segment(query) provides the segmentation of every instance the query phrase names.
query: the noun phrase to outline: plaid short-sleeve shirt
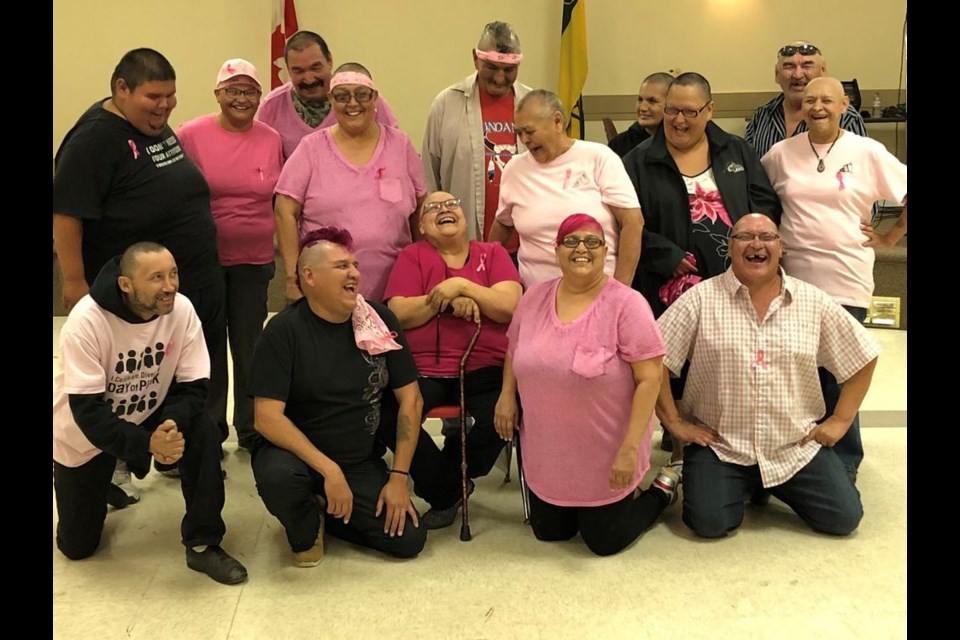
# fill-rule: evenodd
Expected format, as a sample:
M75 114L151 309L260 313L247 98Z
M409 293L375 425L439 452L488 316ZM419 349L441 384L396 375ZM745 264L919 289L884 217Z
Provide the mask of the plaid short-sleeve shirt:
M821 446L815 442L797 444L826 412L816 367L825 366L842 383L879 355L879 346L862 326L823 291L782 273L781 294L771 303L763 320L759 320L746 288L730 270L721 275L698 284L682 296L657 320L666 345L665 365L677 376L688 359L691 364L679 409L688 420L715 428L726 442L711 445L722 461L743 465L759 465L764 486L776 486L790 479L812 459Z

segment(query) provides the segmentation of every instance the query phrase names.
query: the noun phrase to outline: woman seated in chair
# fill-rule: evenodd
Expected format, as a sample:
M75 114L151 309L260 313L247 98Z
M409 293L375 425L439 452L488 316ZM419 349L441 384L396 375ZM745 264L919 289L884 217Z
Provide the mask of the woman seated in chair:
M479 324L481 331L465 367L465 407L475 422L467 437L467 465L469 478L485 476L492 468L504 444L493 428L493 413L501 388L503 364L507 345L506 330L522 293L518 272L501 244L468 240L466 220L458 198L446 192L435 192L426 198L420 212L419 229L424 239L402 249L388 280L384 299L403 327L420 374L419 383L424 402L423 414L440 405L460 405L459 374L460 362ZM411 470L415 485L424 481L417 472L420 468L431 470L430 482L459 487L461 445L459 431L445 437L443 449L439 450L430 438L420 438ZM460 500L447 509L434 508L423 515L422 522L429 530L453 524L460 505Z
M607 249L601 224L587 214L575 214L563 220L556 237L556 258L563 276L534 285L525 294L514 315L507 334L509 342L501 394L496 407L495 428L504 440L511 440L518 425L517 391L522 399L523 417L520 435L523 468L530 491L530 521L536 538L546 541L569 540L579 531L588 548L598 555L614 555L632 543L675 499L679 476L672 470L664 467L646 492L638 487L649 467L652 416L660 385L664 346L649 305L640 293L603 273Z

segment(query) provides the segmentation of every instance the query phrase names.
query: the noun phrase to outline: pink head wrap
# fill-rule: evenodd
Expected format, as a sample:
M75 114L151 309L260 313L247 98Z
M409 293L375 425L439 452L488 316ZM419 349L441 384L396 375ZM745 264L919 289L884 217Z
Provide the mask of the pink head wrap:
M503 53L495 51L482 51L478 49L474 49L474 52L477 58L486 61L512 65L517 65L523 60L523 53Z
M331 79L329 83L329 89L332 91L336 86L349 84L364 86L374 91L378 90L371 78L362 73L350 71L337 72Z

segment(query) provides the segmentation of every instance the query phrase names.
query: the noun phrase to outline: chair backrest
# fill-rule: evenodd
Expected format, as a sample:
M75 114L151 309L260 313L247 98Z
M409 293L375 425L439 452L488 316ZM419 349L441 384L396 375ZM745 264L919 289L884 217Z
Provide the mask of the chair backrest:
M617 129L610 118L602 118L602 122L608 144L612 139L618 135Z

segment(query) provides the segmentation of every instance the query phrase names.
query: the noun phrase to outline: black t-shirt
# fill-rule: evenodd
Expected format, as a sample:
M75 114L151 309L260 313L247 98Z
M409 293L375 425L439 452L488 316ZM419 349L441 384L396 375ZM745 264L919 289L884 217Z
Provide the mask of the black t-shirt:
M381 399L385 388L397 389L417 380L417 370L399 322L386 306L375 302L370 303L390 329L398 334L396 340L404 349L374 356L356 347L351 320L333 324L315 315L302 297L298 302L276 315L265 328L257 344L247 390L249 395L284 401L286 416L303 432L316 448L340 465L347 465L370 459L375 449L376 433L380 423Z
M216 229L211 212L209 188L201 172L183 151L180 142L168 126L158 137L146 136L121 117L104 109L99 101L85 112L66 136L56 155L53 185L53 212L77 217L83 221L82 250L86 281L91 284L102 266L135 242L150 241L162 244L170 250L178 264L182 292L193 291L211 283L217 274Z

